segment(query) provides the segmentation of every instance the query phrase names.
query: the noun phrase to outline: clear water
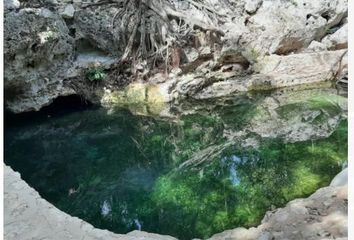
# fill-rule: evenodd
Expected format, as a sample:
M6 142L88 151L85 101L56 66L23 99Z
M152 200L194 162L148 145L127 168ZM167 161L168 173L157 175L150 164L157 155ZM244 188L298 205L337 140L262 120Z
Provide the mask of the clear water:
M308 135L309 139L304 141L286 140L286 136L266 137L251 128L255 121L262 121L264 100L267 95L237 97L211 103L195 103L188 107L191 111L178 112L170 118L137 115L126 109L116 109L108 114L106 109L90 109L19 124L13 124L5 126L5 162L19 172L23 178L46 199L65 212L83 219L99 228L111 230L118 233L126 233L135 229L174 236L181 239L206 238L215 233L240 226L248 227L259 224L266 211L282 206L292 199L307 196L320 187L328 185L331 179L341 170L341 165L347 160L347 122L334 94L323 92L305 100L301 100L304 93L294 93L290 103L278 107L266 108L275 110L279 118L287 121L301 115L311 117L303 117L293 127L306 135L310 130L303 126L312 126L319 131L329 126L334 126L328 137ZM257 144L248 144L252 138ZM238 132L248 132L239 137Z

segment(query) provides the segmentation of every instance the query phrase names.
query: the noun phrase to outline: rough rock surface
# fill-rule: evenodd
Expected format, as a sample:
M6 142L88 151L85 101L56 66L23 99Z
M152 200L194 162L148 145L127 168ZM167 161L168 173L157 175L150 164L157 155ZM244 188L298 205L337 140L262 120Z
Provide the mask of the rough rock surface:
M4 7L5 11L18 9L20 6L20 2L17 0L5 0L4 3Z
M61 15L63 18L70 19L74 17L75 10L73 5L71 4L70 4L66 6L63 12L61 12Z
M74 21L75 25L75 35L76 39L84 39L90 42L94 46L99 49L109 54L116 56L120 56L122 53L122 44L116 36L114 31L111 26L112 19L116 13L116 9L112 8L89 8L84 10L78 11L75 15Z
M176 239L170 236L154 234L138 231L134 231L125 235L121 234L115 234L106 230L102 230L94 228L89 224L77 218L60 211L41 197L36 191L27 185L20 177L19 173L15 172L9 167L4 165L4 235L7 240L18 239L24 240L29 239L102 239L106 240L115 239L130 240L141 239L148 240L152 239L161 240ZM346 181L341 181L324 188L318 190L308 198L302 199L297 199L290 202L284 207L267 213L262 221L262 224L255 228L246 229L240 228L225 231L214 235L210 239L258 240L283 239L295 240L302 239L347 239L347 215L348 207L347 203L348 197ZM333 180L344 177L346 169Z
M4 237L8 240L27 240L31 239L72 240L84 239L87 240L111 240L115 239L124 240L136 240L140 239L149 240L173 240L173 237L154 234L138 231L131 232L125 235L121 234L115 234L106 230L97 229L83 220L69 215L61 211L45 200L33 189L26 184L20 177L19 173L15 172L9 167L5 165L4 168Z
M347 15L347 1L343 0L335 1L328 0L320 1L306 1L302 0L284 1L280 0L270 1L263 1L261 6L254 15L247 19L247 25L249 32L241 36L240 43L244 42L249 48L252 47L256 52L263 53L268 53L285 54L297 51L308 46L312 40L319 40L325 36L328 30L340 23L343 18ZM247 40L248 37L253 40Z
M203 74L195 73L174 78L173 80L159 85L170 85L167 87L161 87L161 95L165 96L165 101L172 101L176 99L186 98L205 99L229 96L242 92L246 92L252 90L267 90L306 84L318 83L335 79L339 73L347 71L347 50L339 50L337 51L326 51L311 53L302 53L285 56L273 55L267 56L259 60L254 66L257 73L250 75L241 75L236 72L226 72L220 71Z
M262 0L248 0L245 5L245 9L247 12L247 13L251 14L256 12L261 5L262 4Z
M326 45L327 49L333 50L334 49L343 49L348 48L348 25L347 23L345 24L332 34L325 37L323 38L324 39L320 42Z
M5 57L4 74L5 102L7 108L14 112L20 112L32 110L39 110L42 106L46 105L59 95L68 95L74 91L63 87L63 80L66 76L66 71L70 67L74 49L72 44L73 40L64 21L60 15L45 8L25 8L18 11L12 11L5 14L4 25L4 53Z
M198 30L182 50L181 65L166 75L159 73L147 80L151 83L158 79L157 87L162 89L165 101L171 101L177 98L187 98L191 97L199 99L222 96L241 91L279 87L341 78L341 71L337 69L335 64L341 52L337 50L347 48L347 0L325 0L321 1L299 0L286 1L282 0L245 0L234 2L229 6L213 0L203 2L211 9L215 9L222 18L218 27L224 31L224 36L218 39L206 32ZM5 52L5 78L6 108L14 112L37 110L53 101L56 97L76 93L77 88L69 88L70 84L63 84L86 80L81 73L97 63L104 65L105 71L110 71L111 64L117 61L123 54L127 39L122 39L119 34L123 30L118 15L119 5L101 5L98 1L78 0L71 1L61 0L26 1L22 0L5 0L5 36L4 40ZM186 1L179 5L185 14L192 14L201 21L202 17L191 2ZM115 85L121 86L117 83L104 83L97 87L102 93L104 87L115 91ZM125 76L125 72L112 75ZM115 15L117 20L112 24Z

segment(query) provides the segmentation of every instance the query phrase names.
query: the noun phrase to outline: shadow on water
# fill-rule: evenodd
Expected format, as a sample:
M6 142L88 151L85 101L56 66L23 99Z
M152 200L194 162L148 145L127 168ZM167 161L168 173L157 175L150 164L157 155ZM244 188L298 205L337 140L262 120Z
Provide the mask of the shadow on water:
M341 170L341 164L347 160L347 124L341 107L333 102L339 99L327 92L322 92L307 99L300 92L290 96L268 94L252 95L183 104L170 110L171 117L163 117L136 115L125 109L117 109L108 112L104 109L89 108L84 111L73 111L68 114L46 118L26 124L24 122L6 125L5 146L5 162L19 172L23 178L46 199L65 212L83 219L97 227L123 233L138 229L175 236L181 239L205 238L223 230L243 226L253 226L259 223L266 211L283 205L292 199L309 195L318 188L327 185L333 176ZM287 125L291 116L302 116L294 119L291 126L282 126L285 130L307 140L289 141L283 134L276 137L264 137L264 129L255 127L256 123L268 129L276 121ZM251 136L258 144L247 144ZM321 130L328 135L312 135ZM280 123L274 131L283 131ZM287 104L276 104L279 99Z
M72 95L56 97L50 105L42 107L39 111L33 111L16 114L12 113L12 112L5 109L4 112L4 126L8 127L26 125L26 124L37 123L41 122L46 121L47 118L64 116L70 113L80 111L91 108L94 108L93 104L89 101L84 99L78 95L74 94Z

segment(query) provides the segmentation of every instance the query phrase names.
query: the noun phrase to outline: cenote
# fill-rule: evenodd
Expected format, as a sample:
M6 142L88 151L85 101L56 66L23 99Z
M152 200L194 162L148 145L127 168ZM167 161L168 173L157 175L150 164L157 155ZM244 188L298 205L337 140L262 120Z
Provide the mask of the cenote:
M180 239L207 238L216 233L241 226L249 227L258 225L267 211L284 205L292 199L308 196L319 188L328 185L332 178L341 170L347 159L347 140L346 99L336 95L332 89L311 90L249 94L207 102L191 103L169 109L169 115L161 116L150 114L140 106L110 109L92 108L15 124L8 121L5 127L5 162L15 170L21 173L22 178L44 198L66 213L83 219L98 228L110 230L117 233L125 233L135 230L171 235Z

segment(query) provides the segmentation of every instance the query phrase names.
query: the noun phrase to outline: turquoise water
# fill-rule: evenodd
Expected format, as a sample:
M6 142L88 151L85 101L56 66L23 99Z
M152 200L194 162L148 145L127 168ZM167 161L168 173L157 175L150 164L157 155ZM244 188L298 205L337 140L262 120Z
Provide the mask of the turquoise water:
M212 103L193 103L188 114L174 110L175 115L168 117L148 116L133 114L131 110L120 108L109 111L102 109L90 109L5 127L5 162L21 174L22 178L38 191L43 197L65 212L83 219L99 228L111 230L118 233L126 233L135 229L174 236L181 239L206 238L221 231L240 226L249 227L259 224L266 211L282 206L292 199L307 196L328 183L341 169L347 158L347 122L338 103L347 101L325 91L308 98L303 98L304 93L292 94L284 105L270 108L264 106L265 95L236 97ZM327 136L314 137L311 133L306 140L287 139L283 134L276 137L265 137L261 130L251 127L259 121L266 127L274 121L292 121L302 114L306 116L292 123L295 130L306 135L312 126L317 131L329 128ZM273 120L267 112L274 110L279 119ZM250 138L254 144L248 144Z

